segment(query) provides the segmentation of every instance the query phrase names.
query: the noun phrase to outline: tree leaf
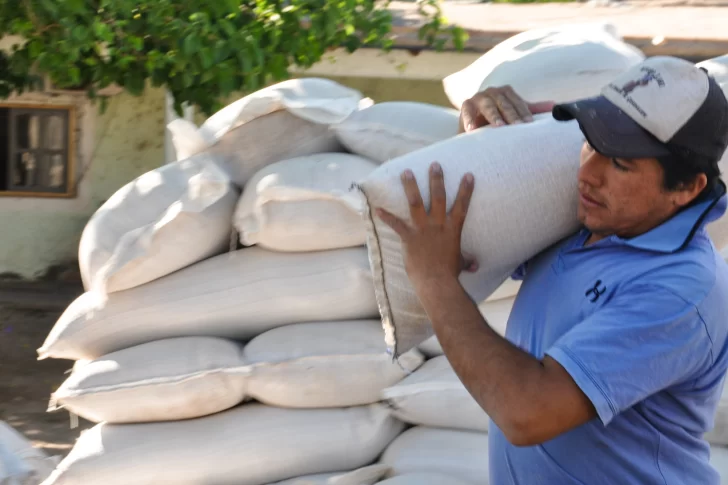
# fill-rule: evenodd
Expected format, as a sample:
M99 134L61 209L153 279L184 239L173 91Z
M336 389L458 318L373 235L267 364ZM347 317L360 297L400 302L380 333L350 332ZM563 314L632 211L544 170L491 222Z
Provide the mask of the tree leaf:
M200 51L200 55L202 62L202 67L206 70L211 68L214 64L214 60L212 51L208 48L202 48Z
M204 0L1 0L0 5L0 32L25 38L28 43L0 52L0 97L22 92L38 81L31 67L61 84L83 84L91 96L102 87L116 82L131 94L141 94L148 83L168 89L178 101L195 104L203 111L217 107L231 90L257 90L272 79L287 79L291 64L308 67L319 60L328 50L343 47L352 52L366 44L389 50L392 46L392 15L387 9L390 0ZM439 0L417 0L423 26L419 35L431 46L442 49L447 41L461 50L468 37L465 32L447 24L442 15Z
M186 56L194 56L199 49L199 43L197 37L193 35L189 35L184 39L183 46L183 51Z

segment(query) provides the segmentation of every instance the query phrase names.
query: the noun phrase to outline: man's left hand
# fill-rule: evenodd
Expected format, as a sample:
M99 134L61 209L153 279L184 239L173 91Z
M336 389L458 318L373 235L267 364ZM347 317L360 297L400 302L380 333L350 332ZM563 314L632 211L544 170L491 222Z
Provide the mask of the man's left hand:
M468 173L462 179L457 196L450 211L446 208L446 194L442 167L437 163L433 163L430 168L429 177L431 197L431 205L429 213L424 206L417 182L412 172L408 170L402 174L402 181L409 204L412 226L382 208L377 209L377 215L401 237L403 247L405 268L412 283L416 290L437 286L448 280L457 279L462 271L477 271L477 262L464 256L461 251L461 236L474 185L473 175Z

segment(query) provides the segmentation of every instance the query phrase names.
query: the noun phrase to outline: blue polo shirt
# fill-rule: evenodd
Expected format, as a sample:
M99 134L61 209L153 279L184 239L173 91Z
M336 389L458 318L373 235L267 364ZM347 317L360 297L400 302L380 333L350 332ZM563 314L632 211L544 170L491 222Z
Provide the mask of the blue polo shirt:
M709 463L709 446L702 435L711 429L728 366L728 268L706 234L705 224L720 217L726 210L725 185L721 185L707 200L689 207L650 232L629 240L614 236L585 247L588 232L584 230L549 249L524 265L515 277L524 277L507 325L506 339L540 359L549 355L561 364L595 406L598 417L545 443L530 447L512 446L492 421L489 443L490 485L648 485L653 484L718 485L721 479Z

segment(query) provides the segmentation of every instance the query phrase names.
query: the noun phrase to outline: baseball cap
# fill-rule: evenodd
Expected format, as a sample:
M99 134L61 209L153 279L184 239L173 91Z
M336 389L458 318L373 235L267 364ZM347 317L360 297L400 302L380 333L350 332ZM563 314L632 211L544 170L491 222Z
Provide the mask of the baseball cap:
M558 120L564 121L576 119L589 143L596 151L608 157L631 158L656 158L672 154L685 159L696 154L718 162L728 146L728 101L716 81L704 70L687 61L675 57L654 56L636 65L603 88L600 96L555 106L551 114Z

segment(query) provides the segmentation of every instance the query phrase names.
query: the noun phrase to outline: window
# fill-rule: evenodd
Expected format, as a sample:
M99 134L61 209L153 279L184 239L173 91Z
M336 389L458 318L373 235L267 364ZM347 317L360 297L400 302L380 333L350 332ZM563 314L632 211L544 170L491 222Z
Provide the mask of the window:
M53 197L70 197L74 195L73 172L73 144L72 140L73 108L69 107L11 106L0 106L0 196Z

